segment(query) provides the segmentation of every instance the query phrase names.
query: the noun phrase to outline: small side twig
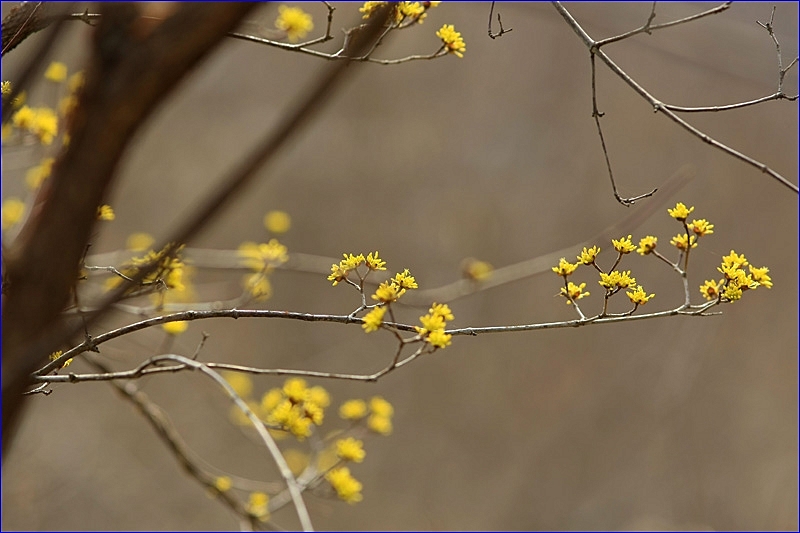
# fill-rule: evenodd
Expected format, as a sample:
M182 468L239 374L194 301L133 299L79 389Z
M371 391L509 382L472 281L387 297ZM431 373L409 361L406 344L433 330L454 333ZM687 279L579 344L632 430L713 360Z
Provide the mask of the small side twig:
M592 101L592 116L595 121L602 148L607 169L611 183L614 196L617 201L625 207L629 207L639 200L653 195L659 189L655 188L649 192L628 198L624 198L619 194L614 176L600 121L600 118L604 115L598 109L597 103L595 54L590 51L591 73Z
M493 40L514 30L511 28L506 29L503 26L500 13L497 13L497 18L499 26L499 32L494 34L492 27L492 17L495 5L495 1L492 1L490 8L490 11L488 19L488 36Z

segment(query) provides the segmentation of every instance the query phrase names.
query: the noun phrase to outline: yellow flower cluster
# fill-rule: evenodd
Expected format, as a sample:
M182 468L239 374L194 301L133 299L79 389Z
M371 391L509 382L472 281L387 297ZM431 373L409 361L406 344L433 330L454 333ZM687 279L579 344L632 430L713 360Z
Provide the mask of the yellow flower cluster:
M247 508L248 513L263 522L269 521L270 515L268 506L269 504L269 496L262 492L251 492L249 498Z
M366 314L362 320L362 327L367 334L376 331L383 325L384 317L389 310L391 305L404 295L408 290L417 289L418 284L407 268L391 278L380 283L370 298L377 302ZM338 264L333 264L331 268L332 272L327 279L335 285L344 280L354 286L363 294L363 282L372 270L387 270L377 251L366 256L362 255L343 254L343 260ZM450 345L452 335L445 333L446 322L455 318L447 305L434 303L427 314L419 318L423 327L415 327L419 335L418 340L423 340L435 348L444 348ZM347 277L354 271L359 280L359 284ZM362 265L366 265L368 270L363 276L357 269Z
M56 360L61 356L63 352L61 350L51 353L49 357L50 361L54 361ZM64 368L68 366L73 362L73 358L69 358L71 359L68 359L62 363L60 368Z
M264 300L270 297L272 293L272 287L269 277L275 268L287 262L289 258L287 248L276 239L272 239L267 243L244 242L239 246L238 253L242 265L252 270L254 273L245 276L243 282L245 289L257 300Z
M359 399L348 400L341 405L339 411L340 417L346 420L357 421L367 418L367 427L374 432L383 435L390 435L393 429L392 422L392 417L394 413L394 408L389 402L380 396L375 396L370 399L369 404L363 400Z
M430 345L436 348L445 348L451 344L452 335L445 333L446 322L455 318L447 304L440 304L434 303L427 314L421 317L420 320L422 327L416 326L415 329Z
M51 145L58 132L58 118L54 110L48 107L32 108L26 105L24 105L12 115L11 123L15 128L29 132L36 136L43 145Z
M292 42L296 42L307 35L314 27L311 15L296 7L288 7L284 5L279 5L279 14L275 22L275 26L280 30L286 32L288 39Z
M588 295L584 290L585 283L578 285L566 280L581 265L594 265L600 272L600 285L606 289L606 298L622 289L629 289L626 293L633 304L642 306L656 295L646 293L629 271L613 271L606 273L599 268L595 261L600 249L594 245L591 249L584 248L577 258L579 263L573 264L561 258L558 265L552 268L553 272L565 279L565 285L559 294L566 298L568 303L572 303ZM707 301L732 302L740 299L744 291L764 286L768 288L772 288L772 281L767 267L756 268L749 264L744 255L740 255L732 250L730 254L723 257L721 265L718 269L725 277L720 280L706 280L700 287L700 292ZM670 243L681 251L681 257L685 259L684 266L688 264L688 255L692 249L697 247L700 238L714 233L714 225L706 219L697 219L687 222L689 216L695 208L679 202L674 208L667 209L668 214L683 225L685 231L673 237ZM656 250L658 239L654 236L648 235L639 240L638 247L633 244L632 237L629 235L620 239L612 239L612 245L619 255L617 264L623 255L636 251L641 255L654 255L674 267L680 266L670 262Z
M460 58L463 58L463 54L466 50L464 41L460 32L455 31L454 26L445 24L436 32L436 36L442 40L443 45L448 51L448 52L453 54Z
M560 290L560 295L566 299L566 303L570 305L585 297L590 296L589 292L585 291L586 283L576 284L567 279L581 265L594 266L599 272L600 279L598 283L605 289L606 298L623 289L632 289L627 294L632 303L636 305L643 305L656 295L652 294L647 295L642 287L637 284L635 278L630 275L630 271L620 271L614 270L608 273L602 271L595 262L601 250L598 246L594 245L589 248L584 247L578 256L576 263L571 263L564 258L560 258L558 265L552 267L552 271L563 278L565 285ZM619 239L612 239L612 247L618 252L619 258L638 249L633 243L631 234ZM643 244L652 243L652 248L655 249L655 237L645 237L640 243L640 251Z
M32 167L26 171L25 179L26 185L30 190L37 190L43 182L50 176L55 159L51 157L47 157L42 160L40 164Z
M360 463L364 460L366 453L363 447L363 441L350 437L337 440L336 445L337 457L344 461Z
M442 2L438 1L432 1L416 2L402 1L395 4L392 14L392 19L396 27L405 27L417 23L422 23L427 15L427 10L431 8L436 7ZM387 3L383 1L367 1L358 10L363 14L362 19L367 19L380 7Z
M181 260L180 254L184 246L182 245L175 250L172 256L166 254L169 244L160 251L149 250L144 256L131 258L130 263L119 270L126 276L133 277L141 267L157 262L157 268L148 274L142 281L142 285L152 284L161 281L169 288L182 293L187 290L185 274L187 265ZM118 277L112 277L106 284L107 288L111 289L119 285L123 280Z
M17 224L24 216L26 207L24 202L18 198L12 197L3 201L2 206L2 229L5 230Z
M701 294L708 300L718 300L722 302L733 302L741 299L743 292L750 289L754 290L761 286L771 289L773 285L771 277L767 274L770 270L766 267L755 267L749 264L745 256L738 254L732 249L729 255L723 256L721 265L716 269L725 276L718 282L711 280L707 280L700 287ZM749 272L744 271L744 267L748 267Z
M345 467L338 467L333 469L325 475L326 480L330 483L331 487L335 490L339 498L351 504L355 504L363 499L361 492L363 487L362 484L351 475L349 468Z
M281 389L271 389L262 397L261 410L267 423L280 426L301 441L311 435L312 427L321 425L324 419L324 410L330 405L330 399L326 390L321 387L308 387L306 381L301 378L289 378Z
M357 255L349 254L343 254L344 259L338 264L333 264L331 268L332 273L326 278L335 286L340 282L348 279L349 273L355 271L359 278L363 280L357 270L360 265L367 265L368 271L386 270L384 261L379 257L379 251L373 253L369 253L366 257L362 254Z
M115 214L111 206L106 204L102 204L104 205L99 206L97 210L97 219L103 221L113 221L115 218Z

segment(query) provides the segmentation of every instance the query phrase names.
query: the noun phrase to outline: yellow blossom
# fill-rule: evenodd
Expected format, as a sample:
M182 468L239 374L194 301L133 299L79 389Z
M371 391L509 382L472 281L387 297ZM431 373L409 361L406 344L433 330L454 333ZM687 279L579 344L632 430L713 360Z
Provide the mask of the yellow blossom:
M679 202L677 203L675 208L669 209L668 210L669 215L677 220L681 221L685 221L688 216L694 209L694 207L687 208L684 204Z
M345 270L353 270L365 262L365 258L363 254L356 255L350 254L343 254L344 259L340 263L340 267Z
M162 324L162 328L163 328L165 332L171 335L178 335L184 332L188 329L188 321L174 321Z
M97 212L97 219L104 221L113 221L115 218L115 214L111 206L105 204L98 207Z
M313 422L312 419L304 417L293 417L287 425L287 429L300 441L301 441L310 436L312 431L311 427Z
M422 324L422 328L417 327L417 331L422 334L423 334L445 328L446 324L444 319L441 315L435 314L427 314L419 318Z
M275 22L277 28L286 32L288 37L291 42L296 42L300 39L305 37L314 27L311 15L296 7L288 7L284 5L278 6L279 15Z
M26 173L25 178L26 186L31 190L36 190L46 178L50 176L55 159L51 157L44 158L40 164L30 168Z
M592 246L592 247L588 249L584 247L581 253L577 258L580 263L586 265L590 265L594 263L600 251L600 248L596 246Z
M725 286L723 293L723 297L732 302L739 300L742 297L743 291L737 284L732 283Z
M309 389L308 394L308 401L316 404L323 408L327 408L330 404L330 397L326 389L320 386L314 386Z
M391 403L386 400L380 396L373 396L370 400L369 406L371 413L377 415L385 417L392 417L394 413L394 409Z
M636 286L632 292L625 292L631 301L633 303L637 305L644 305L651 299L656 295L654 294L647 295L642 286Z
M222 376L239 396L245 399L251 395L253 387L252 379L247 375L242 373L229 371L223 371Z
M2 221L1 226L3 230L10 228L19 222L25 214L25 203L17 197L12 197L3 201L2 206Z
M146 250L151 247L155 240L149 233L140 232L129 235L126 241L126 247L128 250L140 252Z
M565 278L570 275L578 268L579 264L572 264L568 262L565 258L560 258L558 266L552 267L552 271L556 273L557 275L565 277Z
M262 492L254 492L249 495L249 497L247 509L250 514L262 521L267 521L269 518L269 510L268 506L269 502L269 496Z
M362 327L366 333L377 331L382 323L384 314L385 315L387 308L386 306L380 306L374 308L364 316Z
M332 470L325 475L325 477L337 494L340 499L352 504L359 502L363 499L361 492L362 488L362 484L353 477L347 467L340 467Z
M368 19L372 14L374 12L386 2L380 1L367 1L359 8L359 12L363 13L362 19Z
M418 285L414 277L410 273L408 269L404 269L402 273L397 273L392 280L392 281L403 290L404 293L406 289L417 289Z
M600 273L601 281L600 279L599 284L607 289L612 290L618 288L626 288L635 286L636 282L635 278L630 276L630 271L613 271L608 274L604 273Z
M4 81L0 82L0 93L4 96L10 94L12 91L12 86L10 81Z
M737 254L734 250L731 250L730 254L722 257L722 266L730 266L734 268L742 268L749 265L749 264L745 256Z
M372 431L381 435L387 436L392 433L393 429L391 418L375 414L372 414L367 421L367 427Z
M309 401L305 401L303 404L304 414L306 418L310 420L313 424L318 426L321 425L324 419L324 409L319 405L313 402Z
M298 403L303 401L306 399L308 391L307 384L305 380L301 378L290 378L285 381L282 391L292 403Z
M687 251L689 247L693 248L697 248L697 237L694 235L678 234L671 239L670 244L683 251Z
M21 129L29 129L33 127L36 117L36 113L33 109L26 105L24 105L14 113L11 121L14 126Z
M237 252L241 260L242 265L256 272L269 272L275 267L283 264L287 262L289 258L287 248L276 239L272 239L267 243L261 243L245 242L240 245Z
M214 487L220 492L226 492L231 489L232 485L231 478L227 476L221 476L214 479Z
M365 259L366 265L369 270L386 270L385 265L385 261L381 260L379 257L378 251L375 251L373 256L373 253L369 253Z
M372 299L378 301L385 303L389 303L397 301L406 291L406 289L402 288L395 283L393 281L385 281L381 283L372 296Z
M444 348L450 345L452 336L453 335L445 333L444 329L438 329L432 331L427 335L426 340L428 343L437 348Z
M646 255L651 253L656 248L657 244L657 237L648 235L640 239L639 246L637 252L641 255Z
M466 260L462 264L462 272L465 278L480 282L488 280L491 276L494 268L490 263L471 258Z
M622 254L627 254L636 250L636 246L632 243L631 239L631 235L626 236L617 240L612 239L613 246L616 251Z
M43 76L48 80L59 83L64 81L67 76L67 68L65 64L61 62L54 61L50 63Z
M11 101L13 109L18 109L23 106L26 102L27 98L27 91L22 91Z
M35 115L33 123L28 129L39 138L40 142L44 145L51 145L58 132L58 117L54 110L46 107L35 109Z
M462 58L465 51L465 43L461 36L460 32L456 32L453 25L449 25L445 24L436 32L436 36L442 40L444 47L446 47L449 53L452 53L460 58Z
M344 461L350 461L360 463L364 460L366 454L363 448L363 441L351 437L344 439L340 439L336 442L337 456Z
M291 224L291 219L288 213L278 210L273 210L266 213L263 222L266 229L272 233L279 234L287 232L290 228Z
M768 274L769 270L767 267L756 268L749 264L749 268L751 275L752 279L762 285L769 289L771 289L773 285L771 278Z
M713 300L718 298L720 294L720 287L723 285L724 281L720 281L719 285L715 280L706 280L703 285L700 286L700 291L703 296L706 300Z
M262 395L261 403L260 406L263 412L269 413L278 406L283 399L283 394L281 389L276 388L272 388L267 392Z
M327 277L328 281L332 281L332 285L335 286L340 282L347 278L348 271L341 268L340 265L335 264L331 266L332 273Z
M454 320L454 316L447 304L441 304L433 303L431 308L429 308L429 312L431 315L438 316L442 317L443 320L448 321Z
M688 228L695 233L698 237L714 233L713 231L714 225L709 223L706 219L698 219L692 221L692 223L688 224Z
M363 400L357 399L353 399L345 402L340 406L339 413L342 418L348 420L358 420L364 418L367 414L367 405Z
M572 304L572 302L583 298L590 295L589 291L585 292L583 290L587 284L582 282L579 286L572 282L568 282L567 287L562 287L561 290L560 295L566 297L566 304Z
M75 93L81 88L82 88L85 82L85 75L83 71L79 71L68 78L67 85L68 89L71 93Z
M284 451L283 454L287 464L294 475L298 476L309 466L309 454L297 449L291 448Z
M51 353L49 357L50 361L54 361L58 359L63 353L61 350ZM73 362L73 358L70 358L65 361L61 364L61 368L64 368L68 366Z

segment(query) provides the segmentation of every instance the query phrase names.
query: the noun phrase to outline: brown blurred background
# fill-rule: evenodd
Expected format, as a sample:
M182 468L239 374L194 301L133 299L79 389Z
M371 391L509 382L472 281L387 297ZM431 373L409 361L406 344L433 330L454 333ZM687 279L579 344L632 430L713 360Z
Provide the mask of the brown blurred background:
M382 395L396 406L394 435L366 440L367 459L350 470L364 485L364 501L355 506L309 495L307 501L317 529L794 529L798 528L797 196L767 176L711 148L654 111L627 86L598 62L598 94L606 139L622 195L632 196L659 186L684 164L694 165L695 178L632 234L635 240L651 232L665 245L679 228L664 209L681 200L717 226L692 256L691 297L700 300L697 288L732 248L770 270L775 286L746 294L743 300L711 318L680 317L582 328L455 338L452 347L414 362L374 384L324 381L336 405L348 398ZM294 226L281 240L293 251L329 256L378 249L392 271L409 268L423 289L458 280L461 260L474 256L500 267L580 242L629 214L612 196L591 112L589 53L550 4L497 4L509 33L493 41L485 34L489 4L442 4L420 26L393 36L377 56L390 58L437 49L436 29L452 22L467 42L466 56L389 66L362 64L307 129L194 246L233 250L242 240L265 240L261 217L271 208L290 212ZM53 394L31 398L16 444L3 465L3 528L32 530L131 529L236 529L232 515L189 478L143 420L108 384L55 385ZM230 39L184 83L145 127L126 158L111 202L118 218L100 228L94 252L116 251L133 230L164 236L271 127L324 66L321 60ZM688 106L727 104L774 93L778 75L774 44L755 20L768 21L772 4L737 3L721 15L610 45L606 50L617 63L661 101ZM388 363L396 344L387 332L366 336L354 326L245 319L193 322L170 351L191 355L204 331L211 334L199 358L261 366L367 373ZM228 423L228 401L205 378L187 373L147 378L143 389L167 410L190 446L211 464L246 478L276 479L265 450ZM715 138L767 164L797 184L797 104L784 101L723 113L685 115L690 122ZM560 280L548 273L450 302L459 327L568 320L574 313L557 295ZM354 290L331 286L324 276L280 271L272 278L276 293L264 308L346 314L359 302ZM605 38L644 24L652 4L565 4L593 38ZM623 263L655 297L648 309L674 308L683 299L679 279L660 263L634 254ZM164 333L156 327L102 346L102 356L115 368L129 368L162 349ZM797 3L780 3L774 21L786 66L797 54ZM75 21L52 55L76 70L83 66L89 29ZM4 150L4 197L20 192L24 154ZM714 3L658 4L656 23L704 11ZM3 60L4 80L13 76L38 41L33 37ZM213 299L235 294L240 276L209 274ZM355 22L358 4L339 4L333 31ZM584 271L592 295L583 308L594 313L600 305L599 286ZM121 313L107 319L94 333L137 320ZM277 10L265 5L253 19L271 28ZM305 5L322 32L326 10L320 3ZM255 378L257 393L281 384L281 378ZM298 527L289 508L274 517L279 526ZM786 93L797 94L795 68L786 75ZM600 243L604 266L612 261L609 243ZM415 322L419 309L401 309L404 320Z

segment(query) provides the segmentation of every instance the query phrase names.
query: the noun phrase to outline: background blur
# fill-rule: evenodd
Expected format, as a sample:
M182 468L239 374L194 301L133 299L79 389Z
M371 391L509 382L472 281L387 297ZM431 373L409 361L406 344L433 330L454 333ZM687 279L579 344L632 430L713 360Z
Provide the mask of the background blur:
M622 195L633 196L659 186L684 164L694 165L695 178L633 233L635 241L647 233L657 234L664 248L680 228L665 211L680 200L717 226L691 257L692 298L704 279L716 277L720 257L735 248L757 266L769 266L775 287L752 292L711 318L673 318L580 328L455 338L452 346L400 369L375 384L324 381L335 402L325 426L336 424L334 408L348 398L382 395L396 406L394 435L366 439L367 459L350 470L364 484L364 501L355 506L309 495L307 502L317 529L794 529L798 528L797 196L765 175L709 147L659 115L598 61L598 95L606 140ZM497 4L509 33L493 41L486 35L489 4L442 4L418 27L395 34L376 56L390 58L437 49L436 29L453 23L467 43L465 56L391 66L361 64L307 129L194 246L234 250L244 240L265 241L262 214L276 208L292 214L292 230L280 238L291 251L334 257L379 249L391 272L409 268L424 289L458 280L462 259L473 256L501 267L580 242L629 214L612 196L591 112L589 53L550 4ZM106 383L55 386L53 395L32 397L14 447L3 465L3 529L236 529L235 519L184 473L144 420ZM100 226L93 252L120 250L131 231L146 231L161 239L264 134L324 67L322 60L230 39L193 74L147 124L129 152L111 201L118 219ZM778 78L774 43L755 20L768 21L772 4L736 3L723 14L611 45L605 51L659 100L685 106L728 104L772 94ZM277 367L365 373L384 367L395 351L395 341L387 332L366 336L354 326L245 319L193 322L170 351L191 355L204 331L211 334L199 359ZM204 378L185 373L148 378L143 389L167 411L193 450L215 466L248 478L277 478L263 448L228 422L228 400ZM764 162L797 184L797 103L782 101L724 113L685 115L690 122L725 144ZM453 301L454 327L532 323L572 319L573 311L557 295L560 280L548 273ZM263 308L347 314L359 303L355 292L317 275L279 271L273 277L274 295ZM592 37L601 39L639 27L646 21L652 4L565 4ZM681 282L663 265L634 253L622 262L655 297L647 309L667 309L682 302ZM102 356L115 368L129 368L163 349L164 331L155 327L102 346ZM77 71L83 65L90 28L74 21L52 56ZM774 23L786 66L797 54L797 3L779 3ZM22 152L4 149L3 197L21 192L24 169L38 162ZM713 3L658 4L656 23L704 11ZM209 298L229 298L238 291L239 274L209 276ZM3 79L10 79L37 44L34 36L3 60ZM338 4L333 25L335 33L357 20L357 4ZM593 314L601 303L599 285L584 271L592 295L582 307ZM272 28L277 9L265 5L252 21ZM107 319L94 333L137 320L121 313ZM298 527L291 507L274 517L280 526ZM279 378L255 378L256 394L283 383ZM318 31L323 31L326 9L309 3ZM786 75L786 93L798 93L796 67ZM613 260L609 243L600 243L606 268ZM412 307L399 312L410 323L421 313Z

